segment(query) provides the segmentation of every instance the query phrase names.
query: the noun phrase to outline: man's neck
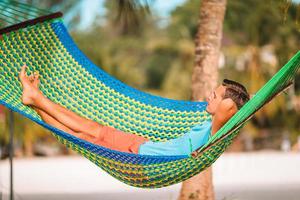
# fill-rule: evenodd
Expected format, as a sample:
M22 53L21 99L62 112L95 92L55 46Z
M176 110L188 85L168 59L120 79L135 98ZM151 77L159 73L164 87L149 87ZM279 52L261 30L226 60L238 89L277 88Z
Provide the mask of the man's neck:
M231 106L233 107L222 107L213 115L212 116L212 132L211 130L212 135L213 135L232 117L238 110L236 106Z

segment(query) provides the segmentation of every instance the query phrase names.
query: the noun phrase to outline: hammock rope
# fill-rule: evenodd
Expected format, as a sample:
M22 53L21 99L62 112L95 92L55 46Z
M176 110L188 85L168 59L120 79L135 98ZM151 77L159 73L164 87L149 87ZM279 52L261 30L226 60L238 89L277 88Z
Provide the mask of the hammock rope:
M197 151L197 156L154 156L130 154L109 149L84 141L45 123L35 111L29 107L22 104L20 98L22 93L21 84L17 77L22 65L26 63L31 72L38 71L41 76L40 89L48 98L85 117L102 124L112 126L123 131L143 136L153 141L164 141L179 137L196 124L210 120L210 115L205 111L207 102L197 102L173 100L148 94L130 87L109 75L91 62L76 46L62 22L61 15L56 13L11 26L13 28L0 30L2 37L0 41L0 103L32 120L51 131L60 142L81 154L90 160L117 179L127 184L138 187L149 188L163 187L183 181L199 173L211 165L226 149L237 135L240 127L261 107L288 86L291 82L300 65L300 51L277 73L259 90L253 98L212 137L207 144Z
M0 8L1 12L10 12L15 15L12 14L11 18L15 18L14 16L14 15L21 16L19 15L26 16L34 17L35 18L43 15L47 15L51 13L49 10L37 8L32 6L18 1L8 0L1 0L0 3ZM26 18L27 21L30 18ZM9 11L10 10L12 11Z
M7 0L1 0L0 3L0 27L8 26L25 21L43 16L51 14L51 12L47 10L34 7L30 5L22 3L17 1Z

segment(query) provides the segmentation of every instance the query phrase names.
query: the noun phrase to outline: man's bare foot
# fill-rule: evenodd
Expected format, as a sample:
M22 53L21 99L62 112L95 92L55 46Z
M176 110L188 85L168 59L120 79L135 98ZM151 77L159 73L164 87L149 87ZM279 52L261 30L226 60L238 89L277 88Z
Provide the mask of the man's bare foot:
M33 105L34 103L35 98L38 96L39 92L38 88L39 84L39 82L38 75L36 78L35 75L27 76L26 73L26 65L25 65L23 66L22 67L19 76L20 80L22 84L23 90L22 99L22 103L26 105Z
M33 86L34 87L39 90L39 83L40 85L39 74L36 72L33 73L33 74L29 76L29 79Z

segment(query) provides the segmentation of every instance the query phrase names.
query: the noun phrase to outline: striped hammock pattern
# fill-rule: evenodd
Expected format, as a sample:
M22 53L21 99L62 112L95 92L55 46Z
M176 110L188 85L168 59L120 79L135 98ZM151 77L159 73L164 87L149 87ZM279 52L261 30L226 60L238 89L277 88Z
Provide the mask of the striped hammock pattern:
M238 132L243 123L256 111L290 83L299 68L300 53L299 52L225 125L212 137L206 145L199 150L197 156L152 156L131 154L108 149L85 141L60 130L44 122L34 110L22 104L21 99L22 90L18 76L22 65L26 63L30 71L39 71L40 77L40 88L44 95L53 101L85 117L93 120L101 124L111 126L123 131L145 137L153 141L164 141L179 137L189 130L194 125L212 119L206 111L206 102L181 101L168 99L148 94L126 85L108 74L92 63L77 47L68 33L61 19L58 18L46 21L4 34L0 40L0 103L32 120L51 131L56 138L63 144L81 154L117 179L127 184L138 187L149 188L163 187L183 181L199 173L211 165L226 149Z

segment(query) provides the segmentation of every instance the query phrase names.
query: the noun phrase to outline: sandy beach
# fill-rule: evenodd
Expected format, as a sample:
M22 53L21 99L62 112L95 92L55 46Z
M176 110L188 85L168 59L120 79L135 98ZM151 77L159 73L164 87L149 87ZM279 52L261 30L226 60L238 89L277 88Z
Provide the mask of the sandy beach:
M151 200L161 199L164 200L173 200L177 199L182 184L178 184L163 188L157 189L145 189L135 188L122 183L113 178L89 161L82 157L78 156L73 156L69 157L37 157L25 159L14 159L14 182L15 200L21 199L24 200L58 200L63 199L82 200L80 199L91 200L97 199L110 200L125 199L136 200L140 199ZM216 199L221 200L282 200L300 200L300 175L299 171L300 163L300 153L290 153L262 152L260 153L239 153L225 154L215 163L213 168ZM9 196L9 164L8 159L0 162L0 199L7 200Z

